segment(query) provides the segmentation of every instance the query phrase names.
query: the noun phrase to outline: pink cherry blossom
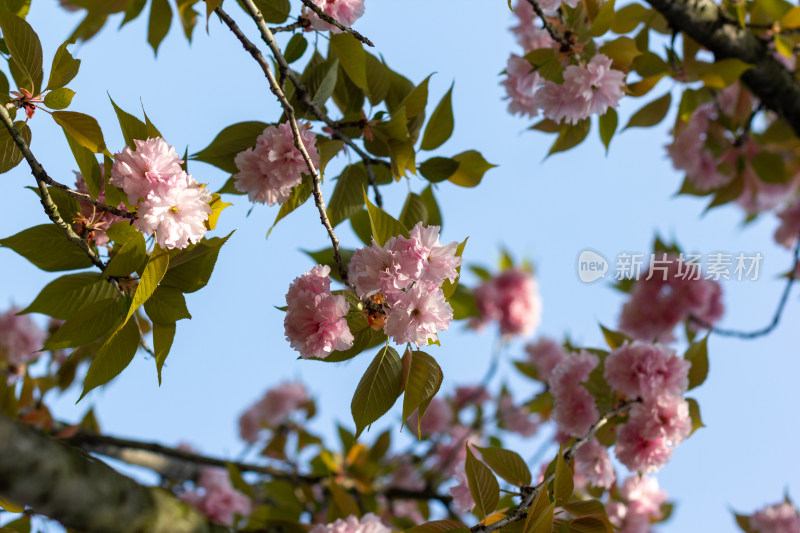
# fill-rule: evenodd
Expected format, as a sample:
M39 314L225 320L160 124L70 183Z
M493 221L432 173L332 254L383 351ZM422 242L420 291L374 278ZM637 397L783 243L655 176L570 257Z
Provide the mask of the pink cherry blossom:
M631 398L653 399L663 394L681 397L688 387L688 373L691 363L677 356L673 350L658 344L648 344L636 341L632 343L627 343L612 351L606 359L604 377L610 386Z
M445 432L450 428L453 420L453 412L447 402L435 396L428 405L420 423L418 417L418 411L415 411L409 418L407 423L413 434L416 435L418 427L423 436L428 436Z
M288 309L284 320L285 334L292 347L299 352L303 358L315 357L324 358L334 351L347 349L352 347L354 339L345 318L349 310L349 305L344 296L332 294L324 282L320 282L317 278L329 276L331 267L318 265L293 281L287 293L286 298ZM314 291L323 287L319 292Z
M0 359L13 366L26 364L35 360L39 357L38 351L42 349L45 339L45 332L40 329L28 315L16 315L21 309L12 306L9 310L0 314Z
M338 519L334 522L329 524L318 524L311 528L310 533L391 533L391 529L383 524L378 516L372 513L367 513L360 519L352 515L344 519Z
M219 468L205 468L196 484L196 489L182 494L181 498L216 523L228 526L233 526L235 516L248 517L252 511L252 503L248 497L234 489L229 478L227 471Z
M564 70L564 85L569 88L570 93L580 97L586 104L586 116L594 114L603 115L609 107L617 107L620 99L624 94L623 88L625 84L625 73L612 68L612 60L603 54L596 54L585 67L569 66Z
M413 465L409 456L404 455L398 457L400 465L391 473L391 479L389 486L412 491L419 491L425 488L426 482L421 476L419 471Z
M462 425L453 425L449 432L449 442L440 441L435 444L433 454L436 460L438 467L446 474L451 475L455 472L458 465L463 465L467 456L466 449L466 445L479 446L479 436L471 427ZM472 451L477 454L477 450L472 447Z
M647 438L644 433L646 429L640 421L635 419L631 419L622 425L618 432L615 447L615 454L618 460L630 470L649 474L657 472L661 468L667 464L674 450L669 446L666 437Z
M123 190L128 195L128 200L131 205L136 205L140 199L145 199L156 187L163 186L170 188L177 181L181 180L184 175L181 165L183 161L179 158L174 148L166 143L163 138L158 137L145 140L134 140L135 150L125 147L121 153L115 154L115 160L110 179L111 184Z
M488 322L495 320L499 322L501 333L511 335L525 335L532 334L541 321L541 314L542 304L537 282L531 273L518 269L509 269L496 276L484 282L474 290L478 310L481 316L481 320L472 322L472 327L479 327Z
M780 503L768 506L754 513L749 520L750 526L756 533L800 533L800 517L796 508L791 503L785 502Z
M620 495L628 504L628 513L644 516L648 518L657 519L661 518L661 506L667 501L667 494L659 489L658 481L655 477L645 476L630 476L625 479L620 489Z
M438 340L437 332L446 330L453 317L453 311L440 288L432 289L421 284L416 284L406 292L400 292L387 320L385 331L387 335L393 337L396 344L401 345L409 342L421 347L427 345L429 340L434 341Z
M568 356L562 346L550 338L543 337L534 343L533 342L524 347L528 355L528 362L536 367L539 379L546 382L552 374L554 368Z
M365 13L364 0L313 0L314 4L318 7L325 13L344 26L350 26ZM341 33L340 29L326 22L313 12L309 12L309 18L313 29L320 31L330 31L333 33Z
M684 171L690 183L700 192L707 192L723 186L730 182L733 177L718 172L717 168L718 164L717 159L714 155L706 146L706 139L710 121L717 116L714 103L700 105L694 112L686 125L676 133L673 143L666 148L675 169Z
M477 385L473 386L461 386L456 388L455 391L453 401L458 409L473 405L480 405L486 402L489 398L489 394L484 387Z
M575 454L575 476L581 475L592 485L596 487L611 488L614 484L616 477L614 469L607 449L598 443L596 439L593 439L580 447Z
M542 110L542 114L546 117L558 123L565 122L575 125L581 120L587 117L587 107L586 102L571 91L569 86L558 84L548 79L535 94L535 105Z
M704 279L700 265L669 254L662 254L649 267L647 273L634 283L629 300L623 307L619 327L621 331L639 340L650 341L657 339L664 342L672 341L675 326L693 316L704 323L712 325L721 318L724 312L721 287L718 282L708 279Z
M525 58L512 54L508 61L506 69L506 78L501 82L506 91L506 97L509 101L508 110L513 116L517 114L531 118L538 116L538 105L534 97L538 87L543 81L539 74Z
M511 31L516 37L518 42L526 52L544 48L555 48L557 44L545 29L536 25L538 18L535 14L532 5L526 0L519 0L514 9L514 13L517 18L517 24L511 27Z
M413 281L407 274L409 267L401 263L415 263L413 259L403 258L389 247L394 245L396 238L388 240L385 247L379 246L373 239L372 246L357 249L351 259L348 267L350 280L354 284L357 294L361 299L379 293L391 304L395 301L399 293L410 286Z
M562 362L555 366L548 381L549 388L554 398L554 408L552 416L560 431L571 436L583 436L600 417L593 396L581 383L587 381L592 371L599 363L598 357L590 352L583 351L579 353L568 354Z
M440 226L424 226L419 221L409 232L409 240L399 236L391 248L405 259L412 258L419 262L419 267L413 270L419 272L415 277L412 272L407 272L416 282L427 283L435 287L441 286L444 280L455 281L459 275L457 269L462 263L461 258L456 255L458 245L455 241L445 245L439 242Z
M158 245L165 249L182 249L194 243L200 242L207 231L205 223L212 212L210 204L213 195L182 170L180 176L167 184L163 184L150 191L144 201L139 204L135 225L143 233L149 235L155 234Z
M258 138L255 146L237 154L234 161L238 171L233 177L235 189L246 194L252 203L284 204L290 197L292 188L301 183L303 174L309 172L302 154L294 145L294 137L289 122L276 126L268 126ZM300 136L304 146L315 168L319 168L319 156L316 146L316 138L309 125L300 125Z
M449 492L453 498L453 502L459 511L463 512L467 512L471 511L475 504L475 502L470 491L467 477L462 464L455 472L454 478L457 482L457 484L450 488Z
M500 399L497 411L499 420L502 427L508 431L519 434L524 437L529 437L535 434L538 429L539 425L536 415L532 415L526 406L514 406L512 397L509 395L503 395Z
M567 391L588 380L591 373L599 363L599 359L596 355L584 350L578 353L572 353L566 354L565 358L554 367L548 381L549 386L554 395L559 395Z
M634 405L630 411L630 417L641 429L641 434L645 437L650 439L663 437L666 443L675 447L688 437L692 430L692 423L687 402L678 396L662 395Z
M239 419L240 435L246 442L252 443L257 441L259 433L263 427L276 427L288 419L290 415L310 402L310 398L306 389L301 383L294 382L281 384L267 391L263 397L244 412Z

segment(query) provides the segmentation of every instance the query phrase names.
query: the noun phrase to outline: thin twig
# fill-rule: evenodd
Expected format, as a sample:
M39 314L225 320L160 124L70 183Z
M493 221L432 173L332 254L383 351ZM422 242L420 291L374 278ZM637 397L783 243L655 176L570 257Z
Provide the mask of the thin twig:
M282 89L269 64L257 48L242 32L233 19L220 7L216 7L215 12L241 42L243 46L259 64L267 77L271 90L278 99L283 108L293 133L294 144L300 153L312 178L314 200L320 215L320 219L328 234L332 244L334 259L338 267L342 281L349 286L348 273L341 257L339 246L339 241L328 218L321 189L321 180L320 175L303 143L294 110ZM248 12L255 21L261 33L262 37L273 52L278 62L281 74L287 70L288 66L279 49L270 30L267 26L260 12L251 0L243 0L243 4Z
M59 213L56 205L50 195L47 187L48 181L52 181L46 173L44 169L30 150L26 142L14 124L5 106L0 106L0 118L17 146L28 163L35 179L41 195L40 199L46 213L53 223L65 233L68 239L82 249L94 265L103 270L107 267L87 242L73 230L72 226L63 219Z
M374 44L367 38L351 28L342 24L326 13L310 0L301 0L304 5L313 11L316 15L329 24L330 24L345 32L349 33L357 39L370 47L374 47Z
M472 533L490 533L498 530L507 525L517 521L524 520L527 516L527 512L540 490L545 489L555 476L554 470L540 483L534 486L525 486L521 487L521 491L525 496L519 506L509 515L491 524L487 525L477 524L471 528ZM592 425L584 436L572 443L563 454L564 461L568 464L577 450L592 439L597 431L611 419L625 412L636 402L632 401L625 404L603 415L596 423Z
M244 4L258 26L263 41L267 44L277 61L280 77L287 77L295 87L295 95L317 119L325 123L332 131L335 137L341 140L358 154L364 162L370 184L374 191L375 203L378 207L384 207L372 166L374 160L369 154L355 143L350 137L343 133L334 120L329 117L321 107L313 99L305 85L291 68L276 43L270 31L252 0L242 0ZM238 34L239 39L252 56L251 48L258 50L243 34L240 38ZM265 61L262 66L270 67ZM250 43L248 47L242 39ZM228 22L222 20L229 26Z
M541 19L544 28L554 41L558 42L561 46L561 51L566 52L572 50L572 45L569 40L556 29L551 23L536 0L528 0L537 16Z
M283 26L279 27L275 27L271 28L272 33L288 32L292 32L298 29L302 29L306 28L310 26L310 20L306 17L300 17L296 22Z
M732 329L727 329L715 327L705 321L693 316L688 317L690 321L715 334L722 336L732 337L749 340L761 337L769 334L778 326L788 300L791 289L795 281L795 274L800 258L800 237L794 247L792 271L789 274L787 281L772 319L767 326L757 330L751 331L744 331Z

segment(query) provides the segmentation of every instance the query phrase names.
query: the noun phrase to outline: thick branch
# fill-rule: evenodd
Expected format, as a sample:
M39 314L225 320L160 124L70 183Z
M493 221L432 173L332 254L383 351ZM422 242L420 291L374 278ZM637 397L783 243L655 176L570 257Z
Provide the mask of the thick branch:
M476 525L471 528L471 533L490 533L499 529L509 524L525 519L528 511L539 491L543 489L547 490L547 485L555 478L555 472L551 472L542 482L532 487L521 487L523 495L525 494L521 503L512 513L501 519L489 525ZM564 460L568 465L577 450L592 439L597 431L610 420L620 414L624 413L631 407L634 402L629 402L609 412L602 416L596 423L592 425L587 433L581 438L575 441L563 454Z
M712 52L718 60L729 58L736 58L754 66L740 77L752 93L764 103L766 107L777 113L792 127L796 135L800 136L800 86L791 73L774 58L766 43L760 40L748 29L740 28L737 22L729 19L718 5L712 0L646 0L650 5L665 17L673 29L681 31Z
M357 39L371 47L375 45L367 38L355 30L341 23L323 11L311 0L301 0L303 4L316 14L319 18L343 31L351 34Z
M20 150L30 167L40 192L40 199L46 213L53 223L57 225L66 235L68 239L82 249L96 267L105 270L105 264L90 247L87 241L80 237L73 229L61 216L47 189L47 180L53 181L47 175L43 168L33 155L19 131L15 126L8 111L4 106L0 106L0 118L17 146Z
M347 270L341 257L338 239L327 215L321 188L321 178L302 140L293 107L288 100L273 72L269 64L257 48L243 33L235 22L221 7L216 7L215 12L241 42L243 46L259 64L267 77L271 91L278 99L285 112L293 134L295 148L299 150L309 172L312 178L314 200L320 215L320 219L328 234L332 244L334 259L338 267L340 276L343 282L349 285ZM288 66L260 12L251 0L242 0L243 5L256 22L263 38L273 52L278 62L282 77Z
M223 533L229 530L212 524L186 504L159 488L143 486L117 472L104 463L84 454L62 442L54 440L29 427L0 416L0 496L18 504L31 507L38 513L54 519L71 528L90 533Z

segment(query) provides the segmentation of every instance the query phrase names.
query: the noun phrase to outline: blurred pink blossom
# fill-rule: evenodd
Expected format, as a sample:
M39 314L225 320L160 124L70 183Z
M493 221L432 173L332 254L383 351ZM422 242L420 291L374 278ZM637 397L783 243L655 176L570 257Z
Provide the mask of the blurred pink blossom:
M758 511L751 516L749 520L750 525L753 530L758 533L800 533L800 517L796 508L791 503L785 502L780 503L768 506Z
M550 338L542 337L537 342L526 345L525 349L528 355L528 361L536 367L539 379L542 381L548 381L555 367L568 357L562 346Z
M13 306L8 310L0 315L0 360L4 360L7 364L16 366L26 364L35 360L39 357L38 350L42 350L45 340L45 333L33 321L29 315L16 315L21 309Z
M248 497L233 488L227 471L219 468L205 468L196 484L196 489L182 494L181 498L216 523L228 526L234 526L234 516L248 517L252 511L252 503Z
M451 408L447 402L435 396L428 405L420 423L418 417L418 411L416 411L408 418L407 423L413 434L417 435L418 422L422 436L428 436L443 433L449 429L453 421L454 416Z
M651 344L635 341L631 343L626 343L612 351L606 359L604 376L609 385L632 399L641 397L650 400L662 395L682 396L688 386L688 373L691 363L676 355L674 351L660 344Z
M586 479L593 486L605 488L611 488L614 484L616 477L614 469L607 449L598 443L596 439L593 439L580 447L575 454L575 473L576 477L579 475Z
M501 333L511 335L528 335L533 333L541 321L542 304L537 282L531 273L518 269L509 269L484 282L474 290L478 310L481 316L481 320L473 320L470 325L477 328L481 327L488 322L496 320L499 324Z
M318 524L311 528L310 533L391 533L391 529L383 524L378 516L372 513L367 513L360 519L352 515L344 519L337 519L335 522L327 524Z

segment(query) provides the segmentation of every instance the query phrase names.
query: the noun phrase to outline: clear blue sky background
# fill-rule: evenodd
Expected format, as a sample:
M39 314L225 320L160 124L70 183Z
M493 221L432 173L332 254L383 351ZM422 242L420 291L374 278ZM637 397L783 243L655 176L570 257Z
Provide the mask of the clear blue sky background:
M417 83L433 72L429 113L453 81L456 134L437 153L449 156L473 147L498 166L476 190L443 184L437 190L445 221L443 241L470 239L465 254L466 262L494 266L501 245L535 262L544 301L543 323L537 333L598 347L603 342L597 324L615 325L623 299L607 284L584 285L576 278L576 255L588 246L611 258L621 251L648 252L655 232L677 239L687 251L761 252L765 258L759 282L725 282L726 326L750 329L767 324L784 284L775 278L790 264L790 254L771 241L776 221L770 214L744 228L739 208L728 207L704 214L704 202L673 195L682 180L666 159L667 127L630 131L615 139L606 157L595 130L579 149L543 160L553 138L526 130L530 123L507 114L499 76L511 51L519 51L508 28L513 20L504 0L366 2L366 14L355 27L372 39L389 65ZM282 314L272 306L282 305L288 283L313 265L299 249L317 250L329 244L310 202L279 224L267 241L264 236L279 209L257 206L248 217L249 203L237 196L236 205L223 213L216 235L238 229L223 250L210 285L187 299L194 318L181 324L159 388L153 361L140 354L120 378L75 406L80 391L71 390L53 405L56 416L76 421L92 405L106 433L168 443L189 442L208 453L231 457L242 451L235 424L239 413L268 388L282 381L302 378L322 407L314 427L332 435L335 419L352 428L349 406L353 390L371 358L369 353L340 366L299 360L283 338ZM661 531L736 530L728 507L747 512L781 499L785 490L800 493L800 471L795 450L800 433L793 413L800 397L796 384L800 366L796 326L800 308L794 293L780 327L769 337L751 342L711 337L711 374L696 394L707 426L681 445L658 479L678 506L673 518ZM223 127L244 120L276 121L281 113L259 69L225 28L212 18L209 36L199 27L190 46L181 35L177 21L155 60L146 40L145 15L117 33L114 23L98 37L74 50L84 64L72 86L77 92L71 109L97 116L111 151L120 151L124 143L106 91L125 109L135 113L141 101L170 144L193 152L205 147ZM488 363L494 334L465 332L458 323L441 337L442 347L431 351L445 371L444 390L477 380ZM24 165L3 176L2 237L47 221L34 195L22 187L34 184ZM54 275L39 271L8 250L0 252L0 306L28 304ZM60 129L41 111L31 121L34 151L52 176L70 184L76 167ZM80 19L56 9L56 0L35 0L28 19L42 38L46 64ZM426 181L413 177L384 191L390 211L397 214L408 190L421 191ZM492 385L509 382L521 399L534 391L506 362ZM189 171L215 190L229 177L212 167L194 162ZM257 36L233 1L227 6L255 41ZM518 441L516 448L526 458L536 450L537 443ZM522 342L510 346L505 361L522 356ZM340 226L344 246L358 244L345 225ZM633 100L620 109L624 118L643 103ZM386 420L398 429L400 415L392 411ZM671 88L663 81L653 98ZM333 186L329 179L323 190L329 195Z

